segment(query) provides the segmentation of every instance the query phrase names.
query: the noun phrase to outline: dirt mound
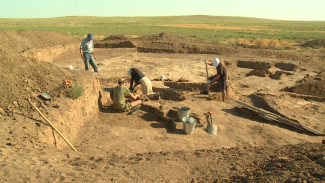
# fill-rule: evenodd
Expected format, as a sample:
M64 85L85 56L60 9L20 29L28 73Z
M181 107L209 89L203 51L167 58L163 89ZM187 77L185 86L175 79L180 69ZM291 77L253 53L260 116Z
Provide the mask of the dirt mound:
M95 47L100 48L135 48L136 46L138 52L143 52L164 53L187 53L210 54L216 54L224 52L231 53L238 52L233 48L225 48L225 46L220 46L216 43L205 42L201 41L195 41L182 37L168 33L164 32L159 34L146 35L139 38L133 38L129 39L123 36L119 35L113 35L101 41L95 41Z
M139 40L146 41L155 41L172 42L177 42L188 43L192 42L192 41L186 38L175 35L174 35L166 32L162 32L164 33L161 33L157 35L156 34L150 35L146 35L139 38Z
M261 68L256 68L251 71L245 75L248 76L253 76L253 75L261 77L268 77L270 75L270 71L267 69L263 67L259 67Z
M117 35L111 35L108 37L102 40L103 41L118 40L128 40L128 38L123 35L119 34L115 34Z
M97 48L134 48L136 47L134 43L126 37L123 35L118 34L116 35L110 35L110 36L106 38L101 41L96 41L94 42L94 46Z
M57 45L61 45L78 42L77 41L77 40L62 34L52 32L32 31L19 31L15 32L7 31L0 31L0 38L2 42L0 46L1 49L3 49L7 51L11 51L16 53L20 53L34 49L40 49Z
M241 60L237 61L237 67L246 68L254 69L257 68L263 68L268 69L272 67L271 63L267 62L253 61L252 61Z
M114 41L109 41L95 42L94 45L96 48L134 48L136 47L133 42L132 42L128 40L124 41L123 39L123 41L117 40L112 40Z
M219 44L200 41L195 41L182 37L168 33L164 33L166 32L156 35L146 35L141 37L136 40L137 50L137 51L141 52L166 53L190 53L207 54L211 54L220 53L220 47L218 47L218 45Z
M309 75L307 75L298 83L294 86L289 88L285 88L284 90L290 92L296 93L299 94L310 95L320 97L325 97L325 81L324 72L320 73L319 74L319 75L313 77Z
M321 54L309 53L301 53L294 50L283 50L263 49L259 49L236 47L203 41L196 40L192 40L179 36L171 34L172 33L162 32L164 33L147 35L137 38L127 38L122 35L112 35L108 37L101 41L95 41L95 47L100 48L137 48L137 52L166 53L178 53L201 54L212 54L239 55L251 55L265 57L275 58L287 60L293 60L306 62L308 63L313 62L317 62L319 65L319 61L323 59ZM292 66L284 65L279 64L279 67L288 67L288 69L292 69Z
M0 107L9 114L16 110L23 111L27 111L29 107L26 107L27 103L26 98L31 96L35 97L44 91L49 92L60 85L66 79L73 79L72 73L69 73L64 70L57 67L50 63L41 63L34 59L21 56L22 52L28 51L40 48L48 47L61 44L67 44L76 41L71 38L60 34L36 31L19 31L17 32L1 31L0 38L3 42L0 46L0 60L1 64L0 71L1 84L0 85ZM58 91L56 95L61 94Z
M282 69L280 70L291 71L296 71L298 70L298 66L296 64L290 63L286 63L280 62L282 63L276 63L273 65L277 68Z
M301 47L305 47L305 48L307 47L315 49L322 48L324 48L325 46L325 39L317 39L309 41L308 41L300 45Z

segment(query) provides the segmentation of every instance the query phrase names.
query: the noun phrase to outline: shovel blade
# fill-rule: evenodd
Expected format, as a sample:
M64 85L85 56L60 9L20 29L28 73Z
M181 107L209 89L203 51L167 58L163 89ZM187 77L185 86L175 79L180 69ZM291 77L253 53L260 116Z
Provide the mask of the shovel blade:
M217 135L217 127L216 126L212 124L213 125L209 124L207 127L207 130L208 134L215 135Z
M44 97L42 98L49 100L53 98L48 94L49 93L44 92L42 94L41 92L41 97Z

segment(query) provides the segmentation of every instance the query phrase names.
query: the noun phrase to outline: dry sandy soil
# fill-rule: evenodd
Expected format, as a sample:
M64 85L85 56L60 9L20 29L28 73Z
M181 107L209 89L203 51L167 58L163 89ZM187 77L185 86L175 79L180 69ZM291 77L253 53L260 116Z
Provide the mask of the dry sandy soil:
M0 46L0 102L0 182L325 182L325 153L324 136L319 136L273 121L262 118L256 113L236 104L235 100L240 100L314 129L325 134L325 80L324 53L312 51L299 52L292 50L281 51L277 50L241 48L202 42L192 41L166 33L130 39L120 35L114 35L101 41L95 41L99 75L91 71L86 72L78 50L79 41L56 33L29 31L12 32L2 31L0 35L2 42ZM116 85L118 77L129 79L127 68L137 67L153 81L154 90L162 92L164 97L158 100L150 100L144 97L141 109L133 115L114 111L110 106L109 91ZM211 60L216 56L226 63L229 76L228 99L221 103L219 92L212 92L212 100L208 100L206 96L198 94L206 82L205 59ZM43 101L39 96L44 91L49 92L61 84L66 78L84 87L84 94L78 99L70 99L63 88L52 94L53 100ZM204 127L196 127L192 135L184 135L182 123L177 118L177 107L190 107L190 115L196 118ZM73 151L64 141L34 109L26 99L30 99L64 136L71 142L78 152ZM205 112L213 112L213 120L218 129L216 136L206 133ZM157 81L163 75L169 78L169 82ZM209 74L213 75L217 71L210 67ZM176 82L181 79L189 82ZM74 69L66 69L71 65Z

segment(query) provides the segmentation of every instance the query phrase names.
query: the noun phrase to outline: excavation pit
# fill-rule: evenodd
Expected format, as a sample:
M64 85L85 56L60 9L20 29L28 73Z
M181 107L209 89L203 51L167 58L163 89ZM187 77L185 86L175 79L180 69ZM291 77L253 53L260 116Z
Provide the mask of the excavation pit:
M181 89L186 91L190 91L194 92L202 91L206 90L206 83L200 83L182 82L164 82L164 85L170 87L170 88ZM210 85L210 91L213 92L217 92L218 83L215 82Z
M260 68L264 68L268 69L272 67L272 64L268 62L254 61L246 61L241 60L237 61L237 67L244 68L254 69L258 67Z

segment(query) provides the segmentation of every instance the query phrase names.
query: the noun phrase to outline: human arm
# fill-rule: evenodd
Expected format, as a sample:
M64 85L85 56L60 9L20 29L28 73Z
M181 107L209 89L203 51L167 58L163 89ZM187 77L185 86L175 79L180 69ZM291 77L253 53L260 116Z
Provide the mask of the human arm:
M215 75L217 76L212 79L213 80L208 80L207 83L210 84L218 80L221 76L222 75Z
M80 47L80 54L82 59L84 60L83 51L82 52L82 47Z
M95 60L97 60L97 58L94 51L92 51L93 57L94 55Z
M135 95L131 93L130 92L129 97L134 100L140 99L140 96L139 95Z
M133 87L134 77L132 75L131 73L131 75L130 88L129 90L132 91L133 90L132 85Z

